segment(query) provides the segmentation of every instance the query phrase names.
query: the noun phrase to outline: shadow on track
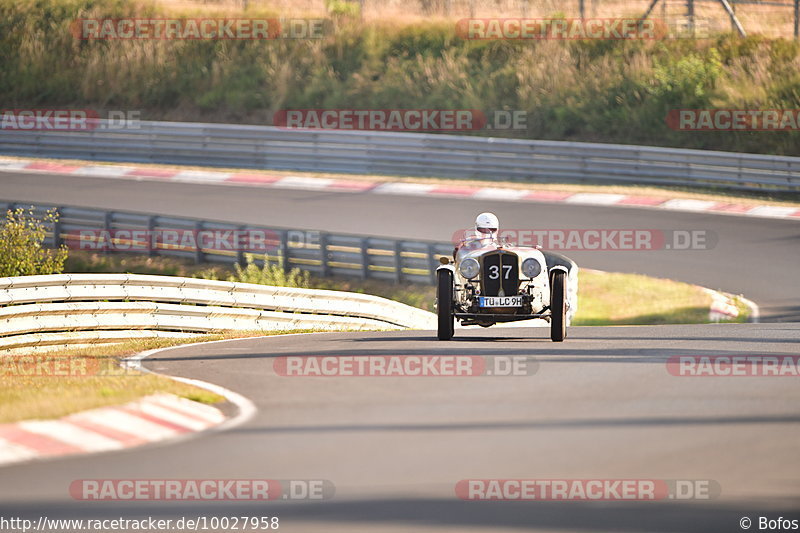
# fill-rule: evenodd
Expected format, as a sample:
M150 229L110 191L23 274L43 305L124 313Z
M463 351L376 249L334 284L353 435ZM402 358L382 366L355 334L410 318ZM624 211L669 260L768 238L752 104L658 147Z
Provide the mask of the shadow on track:
M256 427L250 426L230 430L231 433L291 433L344 432L399 431L459 431L494 430L571 429L622 427L658 427L681 426L733 425L744 424L756 425L779 424L800 424L800 415L779 415L775 416L739 416L681 417L613 418L531 421L521 421L433 424L393 424L333 425Z

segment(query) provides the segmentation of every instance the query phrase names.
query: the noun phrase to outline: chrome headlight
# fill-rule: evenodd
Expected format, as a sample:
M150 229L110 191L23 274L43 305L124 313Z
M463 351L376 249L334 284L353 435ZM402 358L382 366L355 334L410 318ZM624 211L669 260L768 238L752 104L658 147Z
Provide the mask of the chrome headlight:
M466 258L460 263L459 270L462 276L467 279L472 279L476 277L480 272L480 268L479 264L477 260L473 258Z
M533 258L528 258L523 261L522 266L522 271L524 275L528 278L534 278L540 274L542 269L541 264L537 259Z

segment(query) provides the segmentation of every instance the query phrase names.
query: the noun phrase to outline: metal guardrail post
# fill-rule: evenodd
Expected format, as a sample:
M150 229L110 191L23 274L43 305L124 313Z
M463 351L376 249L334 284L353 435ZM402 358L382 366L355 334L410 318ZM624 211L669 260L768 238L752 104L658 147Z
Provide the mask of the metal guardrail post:
M200 235L203 230L204 222L202 221L197 221L195 224L195 236L194 240L195 248L195 263L200 264L204 262L204 257L205 255L201 247L200 242Z
M282 267L285 272L288 272L290 269L290 258L289 254L290 252L288 244L288 231L282 230L278 232L279 236L279 259Z
M330 270L328 252L328 234L324 232L320 232L319 237L321 260L322 273L322 277L328 277L330 274Z
M796 40L800 39L800 0L794 0L794 39Z
M436 260L435 253L434 244L428 244L427 249L428 256L429 260L430 280L432 285L436 285L437 281L436 276L436 269L438 265L438 261Z
M107 254L111 251L108 247L112 244L111 239L111 235L113 220L113 212L109 211L105 211L103 214L103 229L104 231L102 248L103 254Z
M238 231L235 242L236 252L236 260L239 265L245 265L245 254L243 248L242 240L245 234L246 226L239 226L237 229Z
M396 240L394 243L395 270L395 283L400 284L403 278L402 265L402 241Z
M368 238L361 238L360 241L361 272L361 279L366 280L369 276L369 263L368 242Z
M153 257L157 256L158 246L158 241L156 233L156 216L149 216L147 222L148 248L148 256Z
M63 243L63 240L61 235L62 231L61 215L62 209L61 207L55 207L55 213L56 219L53 225L53 240L54 248L60 248Z

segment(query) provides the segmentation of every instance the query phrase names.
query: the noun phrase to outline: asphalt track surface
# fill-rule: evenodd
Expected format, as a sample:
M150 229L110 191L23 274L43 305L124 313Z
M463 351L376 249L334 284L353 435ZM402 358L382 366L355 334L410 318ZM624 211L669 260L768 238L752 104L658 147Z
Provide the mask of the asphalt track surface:
M759 354L793 354L800 337L798 324L772 324L573 328L565 344L550 343L544 328L464 331L451 343L436 342L429 332L337 333L241 340L168 350L145 361L151 370L203 379L238 391L256 402L257 416L240 427L173 445L0 468L0 515L97 518L202 515L278 515L285 531L659 531L737 531L741 516L800 517L797 449L800 393L795 378L741 378L675 377L665 367L670 355ZM248 503L138 502L80 502L70 499L67 487L75 479L327 479L336 485L336 496L329 501ZM714 480L722 490L716 499L700 501L616 502L506 502L462 501L455 496L455 483L471 478L602 479L669 479ZM535 374L511 377L287 377L276 375L273 365L277 356L308 355L432 355L524 356Z
M477 213L488 210L498 214L502 228L531 229L639 229L705 231L714 246L705 250L609 251L564 251L582 267L602 270L639 273L685 281L746 296L760 305L763 320L800 322L800 283L796 280L800 261L800 225L798 221L633 208L624 208L485 200L317 191L91 178L25 173L0 173L0 199L114 209L242 223L271 225L292 228L450 242L455 231L470 226Z
M800 320L797 277L799 228L794 222L648 210L442 199L54 177L3 174L0 197L13 200L122 209L268 225L442 240L483 210L495 210L505 227L703 229L717 233L717 246L707 251L569 253L581 266L659 275L742 293L761 304L766 324L572 328L565 344L550 343L546 328L462 330L452 343L435 342L431 332L337 333L241 340L168 350L144 362L151 370L214 382L249 397L259 408L255 417L244 425L175 444L0 468L0 516L106 518L148 516L280 516L283 531L682 531L741 531L739 520L747 515L757 529L758 517L800 519L800 460L796 451L800 428L797 377L676 377L667 372L667 358L677 355L798 355L800 324L777 321ZM328 501L268 502L76 502L67 489L76 479L209 479L328 479L336 486L336 496ZM555 502L484 502L459 500L454 489L458 480L473 479L616 479L713 480L722 492L711 500ZM274 357L286 355L435 355L524 356L537 372L518 377L423 378L281 377L273 370Z

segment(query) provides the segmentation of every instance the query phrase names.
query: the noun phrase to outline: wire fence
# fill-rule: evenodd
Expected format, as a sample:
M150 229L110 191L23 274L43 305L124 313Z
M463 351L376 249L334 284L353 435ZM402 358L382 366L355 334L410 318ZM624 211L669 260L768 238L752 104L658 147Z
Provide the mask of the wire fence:
M421 21L433 18L456 19L467 17L526 17L536 18L559 17L575 18L582 17L640 17L654 4L653 0L388 0L262 0L218 1L206 0L202 5L256 6L275 9L281 13L328 15L339 13L358 12L364 20L407 21ZM774 37L797 37L800 14L800 0L726 0L746 33L757 33ZM657 0L650 16L675 24L686 23L711 33L736 30L725 4L719 0Z

